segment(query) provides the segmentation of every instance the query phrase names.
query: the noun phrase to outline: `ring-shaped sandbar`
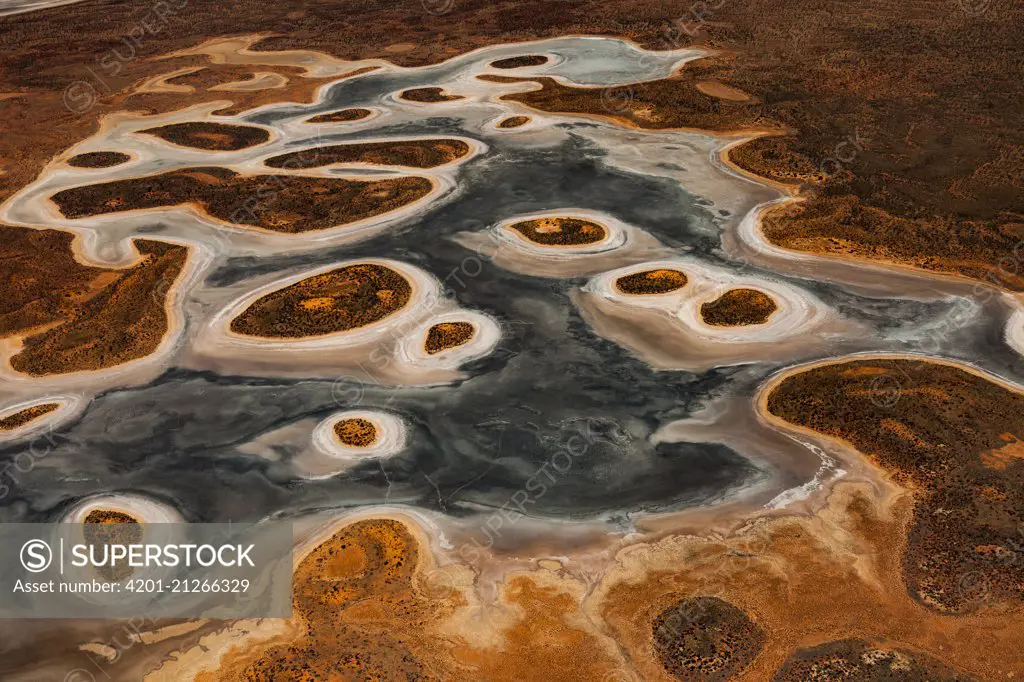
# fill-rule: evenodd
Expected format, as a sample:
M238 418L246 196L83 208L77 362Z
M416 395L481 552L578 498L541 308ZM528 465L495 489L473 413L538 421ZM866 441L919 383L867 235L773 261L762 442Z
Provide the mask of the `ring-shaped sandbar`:
M85 403L82 397L74 395L59 395L32 399L0 408L0 424L7 420L18 421L25 419L22 423L0 430L0 442L18 439L50 429L66 421L75 415ZM51 409L46 409L52 405L56 405ZM39 416L30 416L36 412ZM20 413L26 413L19 418Z
M283 170L291 172L323 168L368 169L368 170L413 169L418 173L438 169L448 169L462 164L487 152L488 148L483 142L469 137L453 135L425 135L423 136L391 137L376 137L321 144L295 149L290 149L284 153L278 151L262 159L262 165L272 171L279 171ZM363 148L371 153L375 151L382 152L386 151L388 146L400 147L404 144L417 144L426 142L458 143L466 147L465 153L443 162L430 165L423 165L392 163L381 163L354 160L350 161L345 160L331 161L332 153Z
M207 328L227 345L272 350L307 348L340 348L364 343L381 337L394 327L409 323L411 318L420 315L438 300L440 293L439 283L429 274L417 267L389 259L357 259L332 264L315 269L298 273L269 283L235 300L213 318ZM239 334L231 329L231 324L241 313L266 296L308 279L339 269L362 264L382 266L402 276L409 284L411 289L407 303L392 313L376 321L350 329L312 336L298 337L268 337Z
M489 354L496 346L501 338L501 329L497 321L484 313L463 309L431 316L420 322L409 334L401 344L401 359L419 368L430 369L456 369L461 365ZM467 322L474 328L472 337L463 343L430 353L426 346L428 334L436 324Z
M134 493L103 493L84 498L68 510L62 518L60 523L83 524L90 513L98 510L113 511L128 515L141 524L161 524L184 523L184 519L176 509L157 500Z
M582 210L559 210L533 213L503 220L492 228L493 233L503 242L519 250L552 260L562 260L580 256L600 254L626 246L630 239L629 229L625 224L597 212ZM577 220L595 224L604 230L604 236L594 242L566 245L548 245L532 240L512 226L545 219L562 219Z
M842 318L810 293L787 283L759 276L731 272L690 258L646 262L607 272L595 277L573 298L587 323L599 334L632 350L657 368L702 371L715 367L758 362L788 361L828 347L863 330L857 324ZM771 297L778 308L764 324L730 327L709 325L701 318L700 307L734 288L756 289ZM658 295L636 295L623 293L614 284L620 277L633 273L658 268L679 270L688 277L687 285L677 290Z
M355 461L390 457L402 451L407 445L407 434L404 421L395 414L378 410L346 410L335 414L318 424L312 435L312 442L317 451L332 458ZM372 444L365 446L350 445L342 442L335 431L335 427L339 422L356 419L363 420L371 423L377 429L377 436Z
M768 343L805 333L821 321L826 311L825 306L808 292L783 282L735 273L691 260L665 260L621 268L596 277L586 286L586 290L604 298L629 305L663 310L675 316L685 328L705 339L723 343ZM765 323L745 326L718 326L705 323L701 313L701 307L718 299L727 292L737 288L750 289L764 293L775 302L777 309ZM614 283L620 278L635 273L656 269L679 270L689 279L686 285L674 291L657 295L639 295L623 293Z
M132 493L105 493L84 498L67 511L53 533L74 544L93 544L86 535L87 519L93 512L112 512L130 517L138 526L140 538L132 544L177 544L183 539L182 528L173 524L184 524L185 520L176 509L154 499ZM121 604L135 600L148 601L153 597L144 593L133 593L122 590L117 592L78 593L80 598L94 604ZM115 576L115 580L130 579L166 579L176 570L169 566L148 565L141 567L134 567L126 574ZM66 580L74 581L109 580L111 576L90 565L76 567L68 563L66 567ZM78 525L82 528L68 529L68 525Z

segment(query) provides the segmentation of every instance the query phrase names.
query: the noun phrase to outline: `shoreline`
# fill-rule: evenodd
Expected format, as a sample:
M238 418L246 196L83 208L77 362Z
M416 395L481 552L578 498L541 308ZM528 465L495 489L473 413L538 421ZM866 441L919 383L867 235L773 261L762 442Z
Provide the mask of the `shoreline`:
M378 336L379 332L398 317L408 317L411 312L427 301L440 299L440 288L429 274L415 266L387 258L364 258L341 261L273 280L234 299L209 320L209 327L218 330L226 339L246 345L287 349L298 349L311 346L334 345L331 343L355 340L352 344L368 340L362 337ZM380 319L360 326L313 336L289 337L274 337L239 334L230 329L231 322L251 306L266 296L304 281L336 270L355 265L375 265L392 270L407 282L411 290L409 300L401 307L396 309ZM224 319L230 317L225 327Z
M107 380L101 385L108 387L109 381L127 373L145 369L149 366L167 360L182 337L187 325L184 309L185 296L197 286L206 273L212 259L207 247L172 238L162 236L154 241L178 245L186 249L185 261L173 283L166 290L162 303L167 321L166 328L153 351L119 364L93 369L40 375L26 374L15 370L11 364L12 358L20 353L25 339L33 334L11 336L0 339L0 378L15 385L59 388L65 384L91 378ZM133 245L136 239L146 239L143 237L132 238ZM118 382L112 386L122 386ZM142 262L141 253L138 262Z

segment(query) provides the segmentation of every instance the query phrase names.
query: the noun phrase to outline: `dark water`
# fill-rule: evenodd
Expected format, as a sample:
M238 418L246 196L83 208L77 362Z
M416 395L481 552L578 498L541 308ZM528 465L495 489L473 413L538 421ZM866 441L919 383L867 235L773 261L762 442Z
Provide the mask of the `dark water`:
M387 233L358 244L308 254L232 260L211 274L205 287L225 286L267 272L366 256L394 258L420 266L444 282L462 306L488 313L500 321L504 336L494 353L464 368L470 378L453 386L407 389L353 381L295 381L223 376L174 368L147 386L109 392L96 397L81 418L45 439L18 443L0 451L0 465L18 462L17 480L0 503L3 521L40 521L54 518L77 499L95 492L137 491L171 503L190 521L249 520L276 513L401 502L458 514L511 502L534 516L579 518L610 515L629 510L666 510L710 502L767 476L766 465L713 443L650 444L649 436L665 423L688 416L717 395L748 389L775 367L722 368L701 374L654 370L618 346L593 334L568 298L586 280L533 278L506 271L451 241L453 233L481 230L513 215L548 209L581 208L603 211L649 232L668 246L726 267L741 267L720 255L718 232L737 221L670 181L618 171L602 163L603 150L571 134L567 142L525 150L509 137L489 137L490 152L459 169L457 195L442 206L389 228ZM367 463L327 480L297 480L288 462L306 443L276 447L276 461L238 452L237 447L302 419L324 419L342 406L395 410L410 424L410 447L395 458ZM951 303L863 298L831 285L791 279L875 334L849 349L915 350L924 343L913 329L946 313ZM935 350L985 362L1010 376L1019 369L1000 339L999 312L990 310L968 330L945 330ZM423 77L365 78L335 87L322 111L372 100L382 92L423 83ZM467 134L451 115L372 130L369 135ZM268 125L294 111L282 110L252 117ZM565 124L569 132L592 124Z

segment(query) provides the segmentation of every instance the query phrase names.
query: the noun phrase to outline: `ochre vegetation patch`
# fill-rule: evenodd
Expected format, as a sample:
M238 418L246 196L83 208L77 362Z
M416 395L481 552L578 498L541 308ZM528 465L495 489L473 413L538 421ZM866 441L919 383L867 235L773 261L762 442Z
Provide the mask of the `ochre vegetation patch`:
M423 87L405 90L400 94L400 98L410 101L424 103L437 103L453 101L464 98L459 95L448 95L441 87Z
M137 520L129 514L114 510L97 509L90 512L85 518L83 532L85 542L89 545L126 545L137 544L142 538L142 530ZM122 559L118 563L99 566L94 569L100 576L109 581L119 581L130 576L135 570L126 559ZM96 556L101 557L103 550L97 547L92 549Z
M81 186L61 191L51 197L65 217L78 218L124 211L196 204L211 217L228 223L255 227L285 233L298 233L331 228L389 212L426 196L432 189L431 181L421 177L399 177L373 181L295 176L245 175L220 167L203 167L172 171L157 175Z
M125 163L132 158L128 155L120 152L110 151L100 151L96 152L89 152L76 155L69 158L66 163L71 166L81 168L106 168L116 166Z
M428 354L435 354L445 350L463 345L472 339L476 331L474 325L468 322L457 321L453 322L444 322L433 325L428 331L425 343L425 349Z
M607 235L606 229L598 223L583 219L567 217L550 217L533 219L512 224L509 228L517 232L530 241L539 244L549 246L573 246L597 243L605 239Z
M652 633L655 650L664 668L676 679L686 682L726 682L745 669L764 646L765 634L742 610L717 597L690 597L682 600L661 612L652 624Z
M513 116L504 119L497 124L497 127L501 129L511 129L520 127L530 122L530 117L526 116Z
M32 406L0 419L0 432L5 431L11 431L42 417L43 416L52 412L60 407L60 403L45 403L38 405Z
M83 522L87 524L102 524L125 523L138 523L137 519L130 515L121 511L101 509L96 509L89 512Z
M1001 601L1021 605L1024 563L1013 559L1019 555L1020 528L1024 527L1024 457L997 455L1006 449L1016 453L1020 443L1014 434L1024 434L1024 396L956 367L914 360L861 360L816 367L784 379L768 396L768 411L786 421L847 441L894 476L897 481L914 492L914 516L903 559L903 573L911 594L926 606L945 612L962 612Z
M678 290L685 286L688 280L685 274L677 269L660 268L633 273L617 278L615 282L616 288L623 293L635 295L653 295L667 293Z
M268 131L259 127L206 122L186 122L146 129L139 132L154 136L177 145L210 151L235 151L262 144L271 138Z
M272 168L295 169L317 168L334 164L357 163L425 168L432 168L446 164L466 156L470 151L469 144L457 139L430 139L424 140L408 140L343 144L306 149L268 158L264 164Z
M337 123L352 122L364 119L370 116L372 113L369 109L359 108L350 108L323 114L317 115L307 119L306 123L314 124L329 123Z
M184 268L188 254L188 247L151 240L136 240L135 245L143 257L138 265L122 270L107 270L83 267L71 258L69 246L71 235L55 232L33 232L26 230L12 230L19 259L0 262L22 277L29 271L51 272L52 261L29 264L20 259L44 253L64 262L67 269L58 280L49 275L40 280L16 280L24 283L10 288L11 295L0 310L0 335L25 337L21 351L11 358L11 366L17 371L36 376L104 369L144 357L156 350L168 330L169 322L165 306L166 296ZM28 297L41 288L35 299Z
M424 645L425 629L451 607L435 594L424 594L416 578L420 559L420 545L401 522L389 520L365 520L346 526L313 550L297 567L294 577L294 614L305 627L302 641L254 650L252 657L218 671L217 675L197 678L202 682L217 680L315 680L353 679L368 680L438 680L437 663L430 658L439 654L435 639Z
M944 664L925 654L910 650L872 645L862 640L840 640L798 650L792 654L774 677L772 682L804 682L818 680L841 680L845 682L887 682L899 680L905 682L969 682L972 678L954 671Z
M491 62L490 66L494 68L503 69L512 69L533 66L539 66L548 62L548 57L541 55L524 55L501 59Z
M340 419L334 426L334 432L341 443L354 447L368 447L374 444L378 438L377 428L371 421L361 418Z
M766 322L777 309L777 303L767 294L756 289L739 288L729 290L713 301L701 305L701 316L705 323L716 326L738 326L762 324Z
M310 277L266 295L254 302L231 322L230 329L236 333L258 337L295 338L321 335L354 329L379 321L399 310L407 304L412 293L412 287L406 278L386 266L375 264L355 264Z

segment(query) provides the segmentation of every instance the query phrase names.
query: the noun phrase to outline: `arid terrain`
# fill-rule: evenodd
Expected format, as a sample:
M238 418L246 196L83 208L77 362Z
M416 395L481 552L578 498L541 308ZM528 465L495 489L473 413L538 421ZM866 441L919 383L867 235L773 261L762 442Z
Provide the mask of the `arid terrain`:
M171 322L163 300L186 265L188 247L157 241L139 240L134 243L140 255L139 263L123 270L106 271L82 267L72 260L70 251L64 252L71 236L55 232L30 233L9 228L17 236L5 245L8 267L17 269L11 274L7 313L2 329L4 336L21 339L20 349L9 361L15 371L37 376L100 369L143 358L154 352L164 338ZM50 279L26 279L22 259L36 259L41 251L48 256L47 260L37 260L29 268L53 268L53 257L69 262L56 288Z
M90 152L73 156L67 160L68 165L80 168L106 168L122 164L130 160L130 156L120 152L108 151L110 152Z
M430 181L420 177L406 177L373 181L293 176L258 175L242 175L228 169L215 167L199 167L147 177L81 186L59 192L51 198L65 217L76 218L128 211L195 204L209 217L233 225L242 225L291 234L328 229L352 223L393 211L426 196L432 188ZM266 200L253 206L246 200L253 196L266 196Z
M719 56L686 67L682 80L664 86L674 125L720 130L746 125L790 131L785 137L754 142L734 160L752 171L787 181L801 178L810 199L768 220L767 236L788 247L891 261L967 276L1020 290L1019 270L999 264L1020 243L1024 195L1020 178L1021 114L1014 105L1017 35L1024 9L1009 0L995 0L975 10L953 4L945 11L886 3L804 2L723 4L699 13L684 3L633 3L627 8L591 2L559 3L536 0L497 11L480 1L458 2L449 12L430 14L414 2L360 9L360 21L337 22L329 0L307 3L301 10L240 3L234 12L222 13L219 5L203 0L189 5L188 21L182 13L164 17L171 30L146 35L145 47L130 45L130 59L109 58L100 83L85 82L86 68L118 48L122 33L146 16L148 4L130 1L97 13L90 1L4 18L0 33L10 48L3 57L3 114L22 134L3 142L6 174L0 178L0 197L27 182L46 159L92 130L99 114L120 107L140 78L185 67L219 70L195 56L157 59L217 36L263 32L259 50L313 49L343 58L384 57L402 65L426 64L486 44L568 33L618 34L653 48L703 43L723 50ZM755 106L703 95L694 84L714 79L750 95ZM661 85L645 84L627 97L605 95L634 109L633 101L649 101L656 112ZM46 54L47 75L21 65L36 63ZM413 49L388 53L385 48L401 39ZM565 89L552 83L546 90L556 101ZM166 105L176 98L161 94L151 96ZM290 88L270 94L286 97ZM74 36L62 30L74 24Z
M261 144L269 139L269 133L264 129L248 126L240 126L202 122L190 122L175 124L142 130L142 133L152 135L168 142L182 146L210 151L234 151Z
M686 286L688 280L685 274L678 270L662 269L657 269L638 272L618 278L615 282L616 288L623 293L637 295L652 295L673 292Z
M1018 680L1024 672L1024 394L1017 324L1024 302L1023 4L1005 0L894 3L890 0L600 3L595 0L309 2L80 0L0 17L0 400L0 467L31 458L30 474L2 486L3 521L83 521L90 544L139 541L146 523L286 520L296 525L291 618L154 620L126 646L107 636L109 623L82 621L6 629L0 678L147 680L544 680L744 682ZM108 582L131 576L122 566L98 572Z
M314 148L272 157L266 160L265 165L274 168L301 169L316 168L336 164L357 163L418 168L433 168L459 159L470 153L470 148L464 141L452 139L434 139L371 143L360 143Z
M792 423L849 442L914 493L914 519L902 561L910 593L926 605L941 611L959 612L978 607L977 597L1020 604L1024 596L1024 565L1014 557L1024 506L1020 482L1024 466L1024 446L1016 434L1024 433L1024 396L962 369L919 361L895 360L869 360L822 366L786 379L767 396L768 411ZM981 582L965 589L972 576Z
M531 242L547 246L572 246L597 243L606 238L607 232L604 227L592 221L566 217L551 217L514 223L508 228L516 231Z
M376 322L399 310L409 302L412 286L402 275L385 266L373 264L361 264L348 266L303 280L268 294L253 303L231 322L231 331L241 334L264 337L306 337L350 330Z
M10 431L30 423L55 410L60 406L56 403L44 403L46 404L37 405L26 408L4 417L0 421L0 431Z
M526 116L513 116L504 119L497 124L498 128L503 129L511 129L520 127L529 123L530 118Z
M603 112L639 125L680 126L722 131L748 126L787 134L757 139L731 151L733 162L762 176L800 185L807 201L778 208L765 218L766 238L787 248L863 258L958 274L1012 290L1023 289L1019 264L1024 208L1020 168L1022 115L1016 103L1017 30L1024 19L1024 9L1009 0L995 0L975 9L955 5L942 12L891 3L804 2L721 4L700 13L684 3L631 3L628 8L592 2L560 3L538 0L496 10L479 0L456 3L449 11L429 13L417 2L363 7L358 21L337 21L330 0L306 3L301 10L241 2L229 13L220 4L198 0L188 10L154 17L148 4L136 0L98 9L89 1L9 16L0 21L0 37L9 48L0 58L0 114L19 133L0 139L0 200L30 181L50 158L95 130L101 115L125 108L165 111L201 101L235 100L233 111L291 97L307 100L326 77L305 77L297 66L212 62L194 47L215 37L259 34L255 50L315 50L343 59L382 57L405 67L431 63L485 44L572 33L623 35L653 49L702 44L721 51L714 58L695 61L668 80L618 90L579 92L541 79L543 90L513 96L540 108ZM234 92L208 89L251 76L258 70L283 74L288 84L279 89ZM695 85L715 81L750 95L746 102L707 95ZM124 44L121 37L146 18L160 27ZM164 73L182 91L152 88L145 84ZM48 276L54 286L64 275L56 266ZM387 51L402 40L410 49ZM45 74L30 65L47 63Z
M428 354L433 354L465 344L474 336L476 331L473 325L468 322L457 321L439 323L430 327L428 331L425 343L425 349Z
M339 440L346 445L356 447L365 447L374 443L378 438L377 429L369 420L358 418L351 419L344 419L337 422L334 427L334 431Z
M341 123L357 121L365 118L373 114L370 110L358 108L351 108L325 114L321 114L310 118L306 121L311 124L330 123Z
M713 301L701 305L701 317L708 324L716 326L734 326L764 324L777 309L777 305L769 295L755 289L738 288L727 291Z
M400 98L407 101L429 104L436 103L450 102L462 99L462 96L458 95L445 93L442 88L434 87L425 87L406 90L400 94Z

